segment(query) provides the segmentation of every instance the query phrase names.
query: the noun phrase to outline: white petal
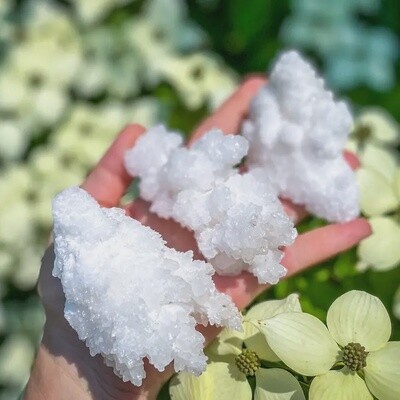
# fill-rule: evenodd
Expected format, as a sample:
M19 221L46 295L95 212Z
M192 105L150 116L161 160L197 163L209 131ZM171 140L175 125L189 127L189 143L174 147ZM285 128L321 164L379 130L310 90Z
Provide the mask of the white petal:
M364 261L358 260L355 265L357 271L362 273L369 269L370 265Z
M26 149L28 145L29 141L29 137L20 126L18 126L17 122L4 120L2 118L0 121L1 126L0 135L0 153L1 157L7 160L14 160L20 157Z
M232 329L226 328L221 331L220 333L206 349L205 352L208 357L212 360L217 361L234 362L234 358L241 353L242 349L243 342L244 332L237 331Z
M285 370L278 368L265 369L261 368L256 373L256 386L254 396L254 400L305 400L305 397L301 387L297 379L292 374Z
M385 307L380 299L363 291L353 290L346 293L335 300L330 307L327 314L327 325L330 332L334 339L342 346L352 342L359 343L366 348L366 351L372 351L380 349L386 344L390 337L391 333L391 323L389 315Z
M383 143L397 143L400 136L400 132L397 124L393 117L383 109L377 108L371 108L366 110L361 114L357 120L357 123L369 126L371 128L373 137L379 141Z
M373 398L362 379L355 373L350 373L346 368L341 370L333 370L323 375L317 376L312 382L310 387L309 398L311 400L372 400Z
M384 176L388 182L392 182L396 171L397 164L399 160L398 154L391 149L381 146L380 146L371 143L366 145L363 151L361 158L361 165L365 168L374 170L378 172Z
M388 217L376 217L369 220L373 231L372 235L361 242L357 250L358 256L362 262L372 267L373 269L382 271L391 269L400 262L400 225L392 219Z
M400 400L400 342L389 342L385 347L375 352L370 353L367 358L367 365L364 369L366 382L368 387L375 397L376 397L380 400Z
M252 307L248 312L244 320L245 336L245 343L247 348L256 352L258 356L262 359L270 361L278 361L279 359L267 343L264 335L252 324L245 321L251 321L266 320L273 317L278 314L285 312L301 312L301 307L297 294L290 294L287 298L280 300L271 300L260 303Z
M271 348L284 363L295 371L303 375L309 376L313 376L325 373L332 367L336 360L339 353L339 348L323 323L313 316L305 313L293 313L282 313L266 321L261 327Z
M169 385L169 393L172 400L184 400L188 399L199 400L212 400L212 387L213 389L212 377L208 374L204 373L198 377L197 377L190 373L186 372L181 372L173 377Z
M244 374L238 370L234 364L222 363L211 363L207 369L207 372L211 374L214 382L213 389L213 399L226 399L230 400L235 398L247 400L252 400L252 390Z
M353 153L358 154L359 144L357 140L355 138L351 137L347 142L345 146L345 149Z
M251 400L252 396L251 388L244 374L239 371L235 365L221 362L208 364L206 371L201 376L197 377L189 373L180 373L174 377L171 381L169 388L170 395L172 400L214 400L218 399L225 400L230 400L236 398L246 400Z
M360 203L361 209L366 215L370 216L381 215L395 210L399 206L399 201L394 191L394 188L390 182L379 172L372 169L360 168L357 172L357 180L360 187Z

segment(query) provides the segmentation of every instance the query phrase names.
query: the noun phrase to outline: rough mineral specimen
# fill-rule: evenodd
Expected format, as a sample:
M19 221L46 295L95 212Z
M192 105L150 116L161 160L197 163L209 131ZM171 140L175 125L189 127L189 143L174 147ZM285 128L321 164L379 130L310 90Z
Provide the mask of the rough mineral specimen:
M331 221L343 222L354 218L359 214L357 185L354 173L344 160L342 152L352 127L352 117L346 104L341 101L335 101L332 93L324 88L324 81L318 77L314 69L295 51L289 51L280 56L270 74L268 83L262 88L253 101L250 111L249 119L243 124L243 135L249 140L250 148L247 161L250 169L262 168L262 174L277 190L281 195L290 199L295 203L304 204L310 212Z
M217 292L212 279L213 270L210 264L200 261L193 261L192 252L182 253L167 247L158 233L125 215L121 209L102 209L87 192L77 187L68 189L57 196L53 204L55 247L56 257L53 274L60 278L65 295L65 317L89 348L91 355L100 354L105 358L106 364L113 367L116 374L138 386L145 376L142 359L146 358L161 372L172 360L176 371L186 370L199 375L206 368L206 358L203 352L204 337L195 330L196 323L221 325L239 329L241 322L238 311L228 296Z
M140 195L146 200L152 202L150 210L165 218L173 218L184 226L193 230L200 250L204 256L220 274L234 275L243 270L249 270L262 282L276 283L287 271L280 263L283 254L280 247L290 245L296 236L296 231L293 224L284 212L275 192L267 182L261 182L251 174L241 174L234 166L241 162L248 149L247 139L239 136L225 135L220 131L213 130L208 133L189 149L183 146L181 135L167 132L163 126L158 126L151 129L139 139L133 148L127 152L125 162L128 171L131 175L140 177Z

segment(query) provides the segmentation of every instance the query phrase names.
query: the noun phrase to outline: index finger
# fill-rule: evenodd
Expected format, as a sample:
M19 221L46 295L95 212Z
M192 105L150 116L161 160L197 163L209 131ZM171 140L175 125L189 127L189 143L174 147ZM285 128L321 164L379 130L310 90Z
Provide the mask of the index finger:
M247 113L252 100L255 95L266 82L264 77L254 76L247 79L234 93L231 97L227 100L209 117L202 122L194 131L189 140L189 145L191 145L208 131L214 128L219 128L226 134L233 134L238 133L242 122Z

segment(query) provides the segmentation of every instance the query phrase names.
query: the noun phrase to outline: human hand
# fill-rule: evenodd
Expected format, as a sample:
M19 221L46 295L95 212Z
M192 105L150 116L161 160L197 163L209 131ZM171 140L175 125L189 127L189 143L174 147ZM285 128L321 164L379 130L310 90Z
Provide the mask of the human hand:
M146 368L147 377L140 388L124 382L116 376L110 368L105 365L101 356L91 357L87 348L64 318L64 307L65 299L60 281L52 276L54 257L53 247L50 246L44 257L39 280L39 291L46 313L46 322L43 338L25 396L25 400L50 399L155 399L161 386L174 373L171 366L161 373L148 364ZM353 246L370 234L370 227L364 219L359 219L343 224L333 224L299 235L294 244L285 250L285 255L282 263L287 268L289 276L347 249ZM130 125L120 134L102 159L82 185L103 207L118 207L122 197L131 181L124 167L124 152L132 147L137 139L145 130L137 125ZM189 145L213 127L217 127L228 133L237 133L252 98L265 82L262 78L252 78L247 81L211 116L196 129L189 141ZM201 257L192 233L173 221L161 219L149 212L149 204L138 199L124 207L126 214L159 232L170 246L180 251L193 250L196 259ZM231 296L236 305L241 309L250 303L255 296L268 287L258 284L255 277L245 272L238 276L232 277L213 275L217 289ZM287 201L283 201L287 213L297 222L306 215L304 209ZM219 331L213 327L198 327L209 343ZM355 165L355 159L348 156L349 163Z

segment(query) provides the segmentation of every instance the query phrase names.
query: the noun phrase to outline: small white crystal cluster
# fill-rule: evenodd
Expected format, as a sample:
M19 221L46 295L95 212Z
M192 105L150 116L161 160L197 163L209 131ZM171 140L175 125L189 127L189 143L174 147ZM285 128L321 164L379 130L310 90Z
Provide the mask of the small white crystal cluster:
M131 175L140 177L140 186L141 196L146 200L152 202L150 210L165 218L172 218L187 227L193 230L200 250L204 256L214 267L218 273L226 275L235 275L243 270L247 270L254 274L260 282L276 283L287 272L280 263L282 256L281 246L291 245L296 235L296 231L292 223L285 213L276 195L276 191L266 182L261 182L250 173L242 174L234 166L240 163L248 149L247 140L241 136L225 135L220 130L212 130L195 143L190 149L183 146L181 135L167 131L162 125L151 129L137 141L135 145L126 155L126 168Z
M53 274L61 280L65 296L65 317L89 348L91 355L100 354L104 356L107 365L112 366L116 374L138 386L146 375L142 364L145 357L161 372L172 360L176 371L186 370L199 375L205 368L206 358L203 352L204 337L195 330L196 323L222 325L240 330L241 319L238 311L229 297L217 291L212 280L213 267L202 261L194 261L192 252L181 253L166 246L159 234L135 220L126 216L122 210L115 208L109 209L101 208L89 194L80 188L74 187L63 192L56 197L53 204L55 247L56 257Z
M264 177L276 188L279 194L299 204L304 204L310 212L331 221L343 222L353 219L359 214L358 193L355 175L344 159L342 152L352 127L352 117L346 104L335 100L332 93L324 88L324 80L318 77L314 69L295 51L290 51L283 54L277 61L270 74L268 83L263 87L253 101L249 118L243 125L243 134L249 141L250 147L247 161L250 169L262 167Z

